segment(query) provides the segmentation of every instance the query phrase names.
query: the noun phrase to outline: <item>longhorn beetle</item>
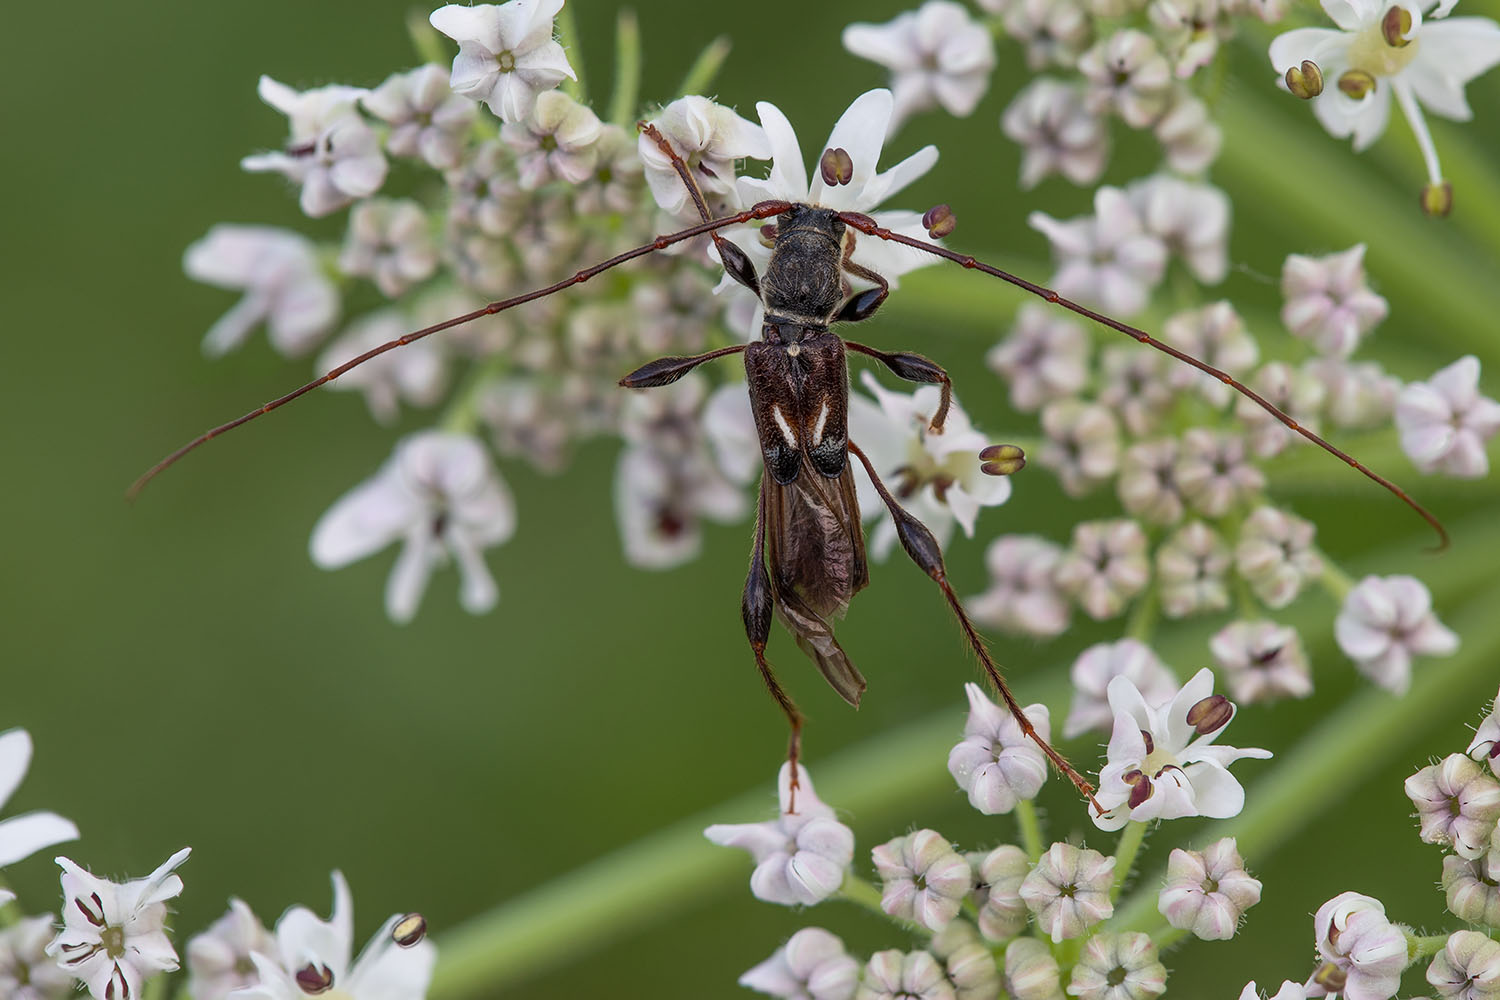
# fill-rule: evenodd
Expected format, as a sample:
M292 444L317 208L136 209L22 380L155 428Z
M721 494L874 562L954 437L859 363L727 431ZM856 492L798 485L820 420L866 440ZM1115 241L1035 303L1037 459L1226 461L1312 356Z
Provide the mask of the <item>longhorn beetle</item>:
M937 363L911 352L887 352L834 335L832 324L864 321L875 314L890 292L886 278L852 261L857 235L895 242L992 276L1119 332L1208 374L1250 399L1290 429L1329 452L1397 496L1433 527L1446 547L1447 533L1439 521L1401 488L1318 436L1232 376L1150 336L1146 332L1061 297L1056 292L952 250L886 229L866 214L786 201L765 201L730 216L714 219L688 167L653 124L639 127L669 158L703 221L600 262L549 286L499 301L378 346L253 411L201 434L148 469L128 490L132 499L156 475L205 442L294 400L379 355L455 326L557 293L636 258L703 235L711 236L727 274L759 297L766 313L760 339L687 357L666 357L647 363L619 380L624 388L643 389L674 383L703 362L742 353L763 461L749 570L742 597L742 616L761 679L786 716L791 732L788 751L794 808L803 717L764 657L773 613L779 616L799 645L843 699L857 706L867 683L837 642L830 621L869 580L851 459L858 459L894 521L898 538L910 558L939 586L969 645L1024 733L1092 803L1093 786L1030 724L947 578L940 547L930 530L902 507L881 480L866 454L847 436L848 350L874 358L903 380L940 386L940 400L929 429L941 433L951 403L952 379ZM760 275L745 253L719 233L726 227L775 219L771 259ZM828 149L819 162L825 183L833 186L852 173L847 150ZM1002 475L1022 462L1019 450L1003 446L981 452L984 472ZM924 219L933 236L951 230L951 217L943 205ZM845 276L855 276L875 286L849 295Z

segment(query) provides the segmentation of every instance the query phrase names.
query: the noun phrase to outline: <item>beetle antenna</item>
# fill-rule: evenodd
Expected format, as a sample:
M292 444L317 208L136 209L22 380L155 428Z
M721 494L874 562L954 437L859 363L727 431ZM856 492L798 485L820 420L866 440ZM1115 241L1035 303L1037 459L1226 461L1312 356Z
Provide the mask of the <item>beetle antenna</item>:
M471 312L431 325L375 347L290 392L271 401L237 418L206 431L166 456L135 480L125 494L132 501L152 479L192 451L210 440L283 406L378 356L434 334L553 294L627 262L684 241L731 226L773 217L789 210L790 204L783 201L765 201L734 215L706 221L683 230L668 234L576 272L571 276L546 287L488 304Z
M1265 398L1227 373L1157 339L1144 331L1063 297L1054 291L964 254L881 227L872 217L859 212L841 212L838 216L845 224L864 234L900 244L955 262L966 268L993 276L1049 302L1131 337L1140 343L1160 351L1209 375L1251 400L1289 429L1331 454L1396 496L1431 526L1439 537L1438 552L1449 547L1449 537L1445 527L1434 515L1399 486L1316 434Z

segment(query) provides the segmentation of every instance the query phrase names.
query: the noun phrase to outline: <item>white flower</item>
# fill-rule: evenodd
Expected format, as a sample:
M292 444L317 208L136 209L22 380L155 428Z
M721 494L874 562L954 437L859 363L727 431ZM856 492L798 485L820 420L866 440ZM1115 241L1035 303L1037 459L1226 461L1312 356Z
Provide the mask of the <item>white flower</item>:
M577 79L560 44L552 39L553 22L563 5L563 0L513 0L506 4L446 5L433 12L429 19L434 28L459 43L459 52L453 63L450 84L454 92L476 101L484 102L503 122L519 122L530 113L539 93L555 88L564 78Z
M721 470L728 479L743 486L755 482L763 469L759 441L749 400L747 382L728 382L713 391L703 408L702 425Z
M1158 909L1173 927L1191 932L1202 940L1227 940L1232 938L1245 911L1261 899L1262 883L1248 874L1233 838L1224 838L1211 844L1201 852L1174 849L1169 857L1166 883L1158 896Z
M671 102L651 121L683 161L703 193L712 214L725 214L739 208L735 169L736 161L746 158L771 159L773 150L765 131L728 108L700 96L690 95ZM687 187L676 172L670 158L644 132L638 137L637 147L651 193L661 209L676 220L700 221Z
M1324 407L1329 389L1310 367L1296 368L1284 362L1277 361L1262 365L1248 383L1251 388L1309 430L1318 431L1318 415ZM1235 414L1248 427L1251 450L1260 458L1274 457L1292 443L1305 441L1250 398L1242 396L1236 402Z
M1346 1000L1389 1000L1395 996L1408 958L1408 946L1402 929L1390 924L1381 901L1355 892L1344 892L1321 906L1315 916L1316 945L1323 962L1305 985L1308 997L1322 997L1334 992Z
M1006 34L1025 44L1028 67L1036 72L1050 65L1066 68L1074 67L1078 57L1092 40L1092 24L1081 3L1076 0L1017 0L1008 4L1002 15Z
M1139 524L1127 518L1079 523L1075 527L1071 547L1058 565L1055 578L1059 588L1074 598L1091 618L1105 621L1120 613L1128 602L1144 589L1150 578L1150 565L1146 556L1147 540Z
M756 864L750 880L752 894L763 901L787 905L812 905L829 897L838 890L853 856L854 838L851 830L834 818L834 810L817 798L808 771L798 764L797 812L792 814L791 764L782 764L778 777L780 812L775 820L759 823L711 825L703 833L714 844L743 849L750 853Z
M973 884L969 863L936 830L920 829L909 835L895 838L873 849L871 855L882 882L881 908L887 914L902 920L912 921L932 931L940 931L956 917Z
M257 952L268 955L275 954L275 940L245 902L231 897L229 910L206 931L191 938L187 945L187 962L189 978L189 992L194 1000L225 1000L231 992L257 984L258 978L251 956Z
M1102 39L1079 57L1078 69L1090 82L1089 107L1097 113L1114 109L1131 128L1143 128L1154 123L1166 109L1170 99L1173 80L1170 66L1152 37L1134 29L1122 29L1107 38Z
M260 978L260 983L232 994L230 1000L304 1000L319 993L338 1000L421 1000L426 995L436 958L436 947L427 939L405 948L396 944L391 932L403 915L394 915L387 919L351 964L353 927L352 898L342 873L335 871L332 876L334 895L333 911L328 921L321 920L304 906L290 907L276 923L274 954L253 953L252 958Z
M1150 1000L1165 993L1166 969L1159 960L1157 947L1148 935L1139 932L1107 933L1093 935L1085 943L1070 980L1067 993L1079 1000Z
M1268 608L1285 608L1295 598L1305 582L1314 578L1322 571L1322 561L1313 545L1315 524L1270 506L1263 506L1256 509L1244 523L1236 549L1235 558L1237 571L1252 587L1256 595Z
M1097 393L1098 402L1117 414L1130 435L1143 437L1156 431L1176 403L1177 395L1168 384L1168 371L1175 361L1156 350L1140 350L1138 345L1115 344L1105 348L1100 355L1100 386ZM1127 453L1123 468L1128 473L1139 445L1133 445ZM1175 459L1175 443L1169 442L1173 449Z
M34 811L0 821L0 869L21 860L38 851L79 837L78 829L72 822L52 812ZM12 796L24 778L32 758L33 746L29 733L22 729L13 729L0 733L0 807ZM14 898L14 893L0 886L0 905Z
M943 966L927 951L904 952L894 949L874 953L867 964L854 1000L956 1000L956 993L944 974Z
M1117 494L1126 512L1153 524L1174 524L1182 518L1185 506L1180 485L1176 478L1176 468L1179 458L1179 442L1171 437L1137 443L1131 446L1124 455L1116 485ZM1132 412L1128 407L1125 411L1127 422Z
M1451 934L1427 971L1426 978L1440 997L1456 1000L1492 1000L1500 995L1500 941L1495 941L1485 934L1471 930L1460 930Z
M1424 473L1440 472L1460 478L1482 478L1490 471L1485 443L1500 430L1500 403L1479 394L1480 362L1474 355L1468 355L1435 373L1428 381L1408 383L1401 391L1396 403L1395 418L1403 450Z
M1203 307L1173 314L1163 324L1162 339L1172 346L1189 354L1210 365L1242 379L1248 375L1259 359L1259 348L1253 336L1247 331L1243 320L1228 300L1221 300ZM1167 381L1175 387L1194 389L1216 407L1225 407L1234 395L1229 386L1213 376L1184 364L1172 365ZM1184 437L1190 440L1196 432L1205 433L1203 428L1196 428Z
M1237 621L1220 630L1210 642L1210 650L1223 672L1234 698L1240 702L1249 703L1283 697L1303 698L1311 694L1313 688L1306 654L1296 629L1266 621Z
M1033 412L1049 401L1078 393L1087 383L1091 340L1080 324L1058 314L1059 310L1037 303L1027 303L1019 310L1010 334L987 352L986 361L989 368L1009 382L1009 403L1021 413Z
M1074 497L1082 496L1108 481L1118 470L1121 450L1119 425L1112 410L1103 405L1072 397L1050 402L1043 408L1040 421L1045 437L1037 457L1038 463L1056 473L1065 492Z
M1478 726L1474 738L1465 752L1476 760L1488 760L1492 772L1500 778L1500 694L1497 694L1492 710Z
M378 473L340 498L320 519L312 534L310 546L313 562L325 569L339 568L375 552L400 539L404 544L386 585L386 609L393 620L404 624L414 616L432 571L452 556L462 576L461 602L473 614L491 609L500 595L480 550L508 540L515 530L515 509L509 489L499 477L482 445L472 437L440 431L426 431L404 438Z
M429 219L421 204L410 199L390 200L371 199L356 205L351 212L346 242L339 259L340 270L349 275L368 277L387 298L396 298L416 284L431 276L438 264L437 249L430 232Z
M869 371L862 373L862 383L879 403L878 407L862 396L851 393L848 410L850 435L865 451L876 471L909 511L931 530L940 545L946 545L956 523L971 538L980 509L1004 503L1012 493L1009 478L982 474L979 454L990 442L974 428L955 398L941 433L933 433L929 425L939 403L939 389L936 385L922 386L910 395L885 389ZM871 539L870 550L876 559L885 559L896 542L896 528L866 477L856 477L860 505L866 519L882 518Z
M1309 59L1318 65L1326 83L1321 95L1313 99L1313 111L1328 132L1336 138L1352 137L1356 153L1365 149L1383 133L1389 117L1391 96L1395 97L1416 136L1433 186L1444 183L1440 166L1422 111L1423 106L1443 117L1465 122L1473 116L1463 92L1469 82L1500 62L1500 24L1486 17L1445 18L1457 0L1442 0L1432 18L1424 20L1422 11L1431 9L1436 0L1413 0L1394 4L1381 0L1323 0L1324 9L1338 29L1300 28L1279 35L1269 46L1270 61L1279 75Z
M1154 174L1147 178L1131 183L1127 190L1138 209L1146 230L1162 241L1169 250L1179 255L1193 275L1203 284L1218 284L1228 274L1228 245L1231 208L1227 194L1210 184L1192 183L1167 174Z
M533 190L556 177L576 185L592 177L599 156L598 141L603 133L602 124L592 110L560 91L550 91L539 96L529 116L523 121L505 123L501 129L501 138L517 155L516 167L522 189Z
M394 156L418 157L435 169L446 170L459 166L467 140L477 115L477 107L473 102L453 92L449 85L448 74L440 65L426 65L407 72L393 74L377 87L360 98L365 109L392 127L385 140L386 150Z
M1117 677L1109 683L1108 698L1115 716L1106 765L1101 771L1098 801L1105 809L1104 815L1089 814L1101 830L1117 830L1129 822L1203 815L1218 819L1238 815L1244 804L1244 789L1228 769L1235 761L1246 758L1269 759L1271 752L1261 749L1243 749L1213 745L1235 714L1235 706L1222 696L1212 695L1214 675L1207 667L1196 674L1170 702L1153 706L1127 677Z
M1202 521L1193 521L1178 529L1158 547L1155 559L1163 612L1168 619L1225 609L1230 601L1225 579L1230 562L1229 552L1222 538Z
M750 507L744 493L726 478L706 453L700 450L674 454L646 445L633 445L622 452L617 466L614 493L617 520L627 561L643 569L669 569L696 558L702 543L702 518L730 524L744 518Z
M1303 368L1325 387L1325 411L1336 426L1351 429L1372 429L1385 424L1390 418L1401 387L1401 380L1386 373L1378 362L1347 362L1341 359L1324 357L1308 359Z
M1367 576L1348 593L1335 623L1335 636L1341 650L1354 661L1357 669L1372 681L1397 694L1405 693L1410 683L1412 655L1446 656L1458 649L1459 637L1440 622L1432 610L1431 595L1425 585L1412 576L1396 575L1384 577Z
M1039 77L1026 86L1015 98L1002 115L1001 124L1005 134L1024 148L1019 183L1027 191L1056 171L1076 185L1090 185L1099 179L1108 161L1110 150L1109 133L1103 120L1087 108L1079 87L1047 77Z
M350 371L327 386L334 390L359 390L364 392L372 417L387 426L397 419L401 400L418 407L430 407L441 399L447 385L447 374L442 344L430 338L381 355ZM328 371L375 347L400 337L411 328L401 312L389 308L357 319L318 357L318 371Z
M967 792L971 804L984 815L1009 813L1020 800L1030 800L1038 794L1047 776L1047 762L1035 741L1027 737L1010 711L993 703L977 684L969 683L964 686L970 706L962 741L953 748L948 758L948 769L961 788ZM1033 704L1022 709L1042 740L1050 741L1050 715L1045 704Z
M263 75L257 91L265 102L288 116L291 130L288 150L251 155L241 159L241 168L251 172L279 172L301 185L300 206L311 217L325 216L359 198L368 197L381 188L389 167L380 148L378 136L357 112L356 104L367 92L359 88L331 86L300 92Z
M1095 644L1081 653L1071 666L1071 678L1074 689L1073 701L1063 729L1064 738L1071 739L1089 730L1109 731L1115 716L1108 701L1107 688L1116 676L1128 678L1150 705L1167 704L1177 692L1179 687L1176 676L1149 647L1135 639L1123 639L1116 642Z
M157 973L178 969L178 958L164 929L166 901L182 893L182 880L172 872L188 858L190 850L185 848L173 855L148 877L119 885L93 876L65 857L55 859L62 869L63 929L46 949L62 969L84 982L96 1000L121 1000L140 997L143 981Z
M1291 254L1285 260L1281 276L1281 290L1284 302L1281 312L1281 320L1292 333L1313 343L1322 354L1345 359L1355 350L1363 336L1389 314L1388 302L1369 288L1363 263L1365 244L1358 244L1345 251L1318 257Z
M853 55L876 62L892 71L891 89L895 104L886 135L892 135L910 115L938 104L955 117L969 116L988 88L989 76L995 65L995 53L988 29L970 16L966 8L949 0L928 0L917 10L904 12L886 24L855 23L846 27L841 35L844 47Z
M1206 104L1184 89L1175 92L1172 104L1153 127L1153 132L1162 146L1167 166L1173 170L1185 174L1202 174L1215 161L1222 147L1222 130L1212 119Z
M858 961L846 953L843 943L838 937L820 927L807 927L796 932L768 959L744 973L739 979L739 985L786 1000L850 1000L858 983L860 968Z
M1050 846L1021 884L1018 894L1035 917L1037 928L1050 936L1053 942L1082 937L1089 928L1111 916L1115 912L1110 893L1114 878L1116 859L1069 843L1057 842Z
M1290 981L1283 981L1282 985L1276 994L1267 1000L1308 1000L1308 994L1306 988L1301 984ZM1238 1000L1260 1000L1255 981L1251 981L1245 986Z
M1146 229L1142 216L1125 191L1105 185L1096 191L1094 199L1095 214L1061 222L1042 212L1031 212L1028 225L1046 235L1059 262L1052 284L1061 295L1095 305L1114 315L1131 317L1145 308L1151 292L1164 276L1168 250L1159 237Z
M991 578L991 586L983 593L968 599L965 603L971 615L978 621L1015 633L1046 638L1060 634L1067 628L1070 616L1070 604L1055 583L1055 569L1062 556L1061 547L1038 536L1018 535L1003 535L991 542L986 551L985 561Z
M215 358L241 345L256 325L266 320L272 346L287 356L306 354L335 322L341 309L338 291L320 267L314 245L298 233L267 227L222 224L214 226L206 236L190 245L184 254L183 267L190 278L224 288L244 290L244 298L210 328L203 341L203 351Z
M1244 438L1237 435L1215 432L1203 427L1193 427L1184 434L1180 453L1174 471L1176 482L1184 498L1199 512L1211 518L1222 517L1235 507L1256 495L1265 485L1265 474L1249 459Z
M10 1000L63 1000L75 991L74 979L52 962L46 953L46 947L55 934L51 915L40 915L22 919L0 931L0 996Z

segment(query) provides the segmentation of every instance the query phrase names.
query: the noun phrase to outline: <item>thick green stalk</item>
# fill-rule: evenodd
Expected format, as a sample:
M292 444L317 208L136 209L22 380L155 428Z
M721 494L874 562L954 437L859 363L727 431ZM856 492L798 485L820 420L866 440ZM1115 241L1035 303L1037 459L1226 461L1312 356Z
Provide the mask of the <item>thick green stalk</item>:
M1034 864L1039 859L1046 848L1038 813L1033 800L1019 800L1015 811L1022 848Z
M1116 862L1110 894L1111 901L1118 900L1122 890L1131 873L1136 858L1143 844L1149 823L1130 820L1123 829L1114 856Z
M609 121L632 132L638 111L642 58L642 46L638 20L633 10L623 8L617 16L615 78L611 98Z
M677 91L677 96L701 95L710 87L728 56L732 46L731 39L725 34L714 39L704 48L688 71Z
M557 39L568 55L568 61L575 74L575 78L562 80L562 90L580 104L588 104L586 79L580 50L578 46L578 37L577 26L572 6L565 5L559 12L555 21Z

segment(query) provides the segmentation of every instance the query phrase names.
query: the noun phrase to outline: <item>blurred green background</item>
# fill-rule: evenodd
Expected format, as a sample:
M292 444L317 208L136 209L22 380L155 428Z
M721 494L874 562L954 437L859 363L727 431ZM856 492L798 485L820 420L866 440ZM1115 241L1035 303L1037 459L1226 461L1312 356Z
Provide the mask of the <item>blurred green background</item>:
M281 142L284 123L253 92L260 72L300 87L338 81L369 86L414 63L402 0L11 5L4 34L5 360L0 365L4 467L0 727L26 726L38 745L33 771L8 811L50 807L78 821L85 838L65 851L100 873L143 875L179 846L192 845L176 927L201 930L237 893L268 922L294 901L328 912L330 868L349 874L361 940L391 911L421 909L437 933L669 823L756 789L769 816L784 723L759 686L736 612L749 526L710 527L701 560L658 575L624 566L611 513L612 447L594 444L559 478L506 466L520 506L521 532L489 558L503 590L497 612L475 619L457 608L452 574L438 576L414 625L391 626L380 603L391 551L334 575L309 564L306 537L318 513L386 458L392 439L351 395L321 394L195 455L128 507L121 492L137 473L184 438L300 383L309 370L274 356L261 337L225 361L206 363L197 341L234 298L181 275L182 249L218 221L261 222L335 236L343 216L309 226L279 180L240 172L239 156ZM1234 133L1215 175L1237 206L1227 296L1274 316L1281 257L1369 241L1372 275L1393 306L1369 353L1411 379L1478 348L1493 396L1500 294L1495 273L1500 90L1494 73L1469 91L1479 122L1435 131L1458 188L1455 219L1426 221L1415 208L1420 161L1402 120L1363 158L1325 136L1304 107L1273 91L1258 46L1234 44L1224 104L1271 118L1273 146ZM1245 981L1305 977L1311 962L1311 911L1344 888L1378 893L1400 921L1442 926L1439 851L1418 843L1400 781L1429 756L1459 750L1500 669L1472 672L1445 712L1401 718L1374 781L1330 785L1295 848L1248 860L1267 892L1234 945L1192 945L1170 955L1175 996L1234 995ZM842 53L837 36L849 19L887 20L903 3L726 5L648 0L637 5L647 48L643 95L665 99L703 44L726 32L736 45L716 92L745 111L764 98L786 110L810 147L857 92L884 82L879 70ZM806 922L834 927L862 950L905 944L879 921L835 903L804 914L752 901L745 862L682 908L623 921L608 947L506 988L505 996L737 996L734 979ZM940 711L960 730L970 665L937 593L911 566L892 560L854 607L840 634L872 684L858 714L840 703L777 630L772 658L809 714L808 763ZM1032 276L1047 278L1046 244L1023 221L1034 207L1064 217L1088 209L1089 195L1055 180L1018 196L1017 153L995 122L1026 74L1012 45L994 88L971 120L921 116L898 137L896 156L935 141L945 157L901 205L952 202L961 225L951 244L1032 262ZM1016 300L996 291L996 322L980 327L928 309L952 276L917 277L865 338L941 358L980 427L1030 433L981 361ZM1334 461L1297 463L1333 489L1282 494L1319 523L1321 544L1359 571L1433 573L1422 523ZM974 846L1012 837L1010 822L977 816L953 786L939 746L922 793L849 818L865 851L917 823ZM1313 643L1318 694L1311 702L1245 710L1231 742L1287 751L1362 683L1328 641ZM981 537L1022 529L1064 540L1072 522L1112 511L1112 497L1070 502L1040 470L1023 474L1012 502L981 520ZM1422 480L1386 443L1376 457L1463 535L1494 513L1494 488ZM1083 624L1055 644L997 643L1024 698L1078 650L1119 630ZM598 102L611 73L614 4L576 2L580 48ZM6 872L32 910L54 905L55 868L39 856ZM958 541L948 561L963 594L984 586L981 543ZM1043 795L1058 836L1087 826L1080 805L1054 781ZM1108 178L1122 181L1150 169L1150 146L1126 140ZM1488 568L1454 588L1445 616L1494 576ZM1184 823L1155 838L1148 869L1193 828ZM1328 622L1336 607L1320 593L1307 598L1309 618ZM1206 661L1202 653L1172 663L1184 678ZM1250 788L1276 764L1240 766ZM1360 555L1390 545L1402 554L1376 564ZM1267 199L1276 184L1300 190L1292 201Z

